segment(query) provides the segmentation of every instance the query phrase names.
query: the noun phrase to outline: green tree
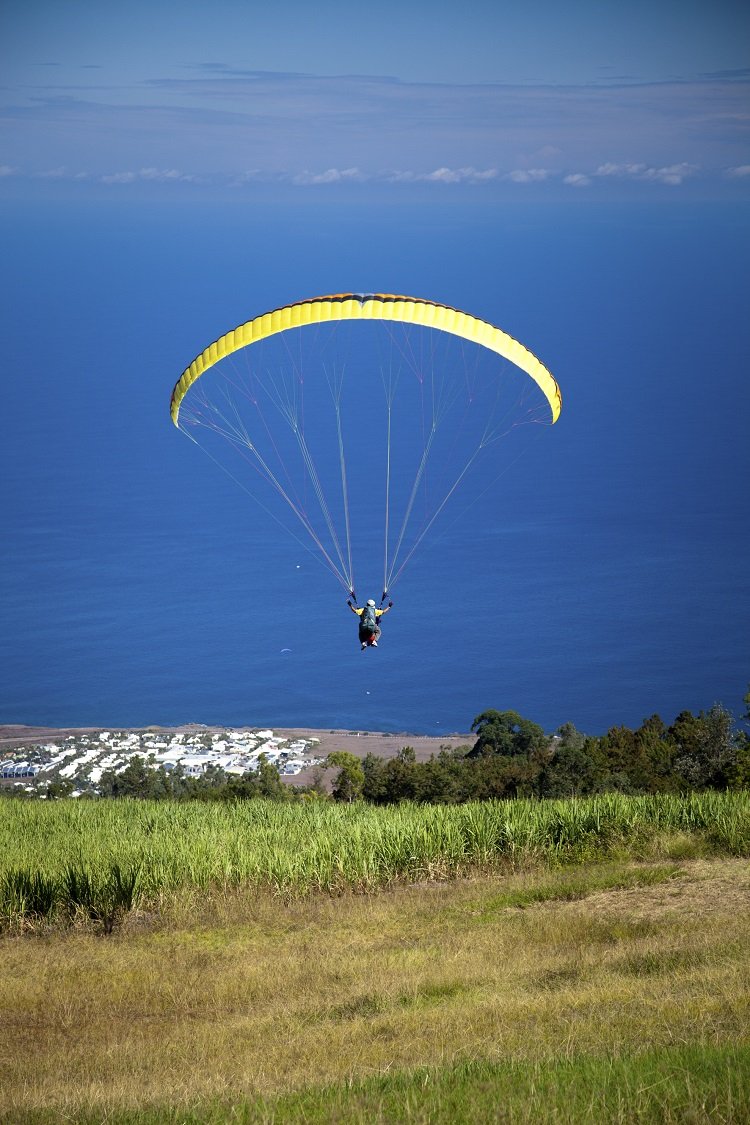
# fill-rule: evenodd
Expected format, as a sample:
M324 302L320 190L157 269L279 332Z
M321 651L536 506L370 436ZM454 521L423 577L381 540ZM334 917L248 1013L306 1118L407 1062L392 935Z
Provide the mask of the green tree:
M362 792L362 798L377 805L388 803L388 781L385 760L369 752L361 762L364 778Z
M385 764L386 803L392 803L414 799L416 795L417 778L418 768L414 761L409 761L409 755L398 754L395 758L388 759Z
M540 773L538 788L539 796L553 798L588 795L599 791L602 780L602 771L591 751L591 744L596 745L596 740L585 740L582 735L580 745L577 740L561 741L553 748Z
M73 793L74 785L70 779L58 777L48 783L44 794L47 799L58 799L68 797Z
M470 728L477 733L477 740L468 757L477 757L492 754L507 757L529 756L533 751L545 749L548 741L543 729L529 720L524 719L514 711L499 712L495 710L488 710L476 717Z
M172 794L171 780L163 766L156 769L151 768L142 756L134 754L121 772L111 769L103 771L99 783L99 793L105 797L127 797L161 799Z
M670 733L658 715L653 715L642 723L641 727L634 731L624 726L611 728L599 742L609 775L606 782L606 787L629 793L650 793L674 791L680 788L680 780L673 768L675 745Z
M750 788L750 733L746 730L739 730L736 735L736 761L731 784L733 788ZM750 685L743 699L745 706L745 712L742 717L745 724L750 723Z
M549 741L542 728L513 711L488 710L476 717L471 725L479 737L466 757L476 763L471 779L472 797L479 799L536 795L543 767L549 756Z
M580 750L583 749L587 737L579 731L572 722L566 722L559 727L556 733L560 748Z
M265 754L260 754L257 769L257 782L260 795L273 800L283 801L289 798L289 791L282 781L278 768L273 763L269 762Z
M332 792L335 800L349 802L359 799L362 795L365 781L365 774L362 763L355 755L345 751L334 751L327 756L326 766L338 768L339 772L334 781Z
M310 784L305 788L304 792L310 797L314 797L322 799L327 799L328 795L325 784L325 766L319 763L312 768Z
M681 712L670 729L670 734L676 745L674 765L677 772L692 789L727 788L735 779L737 763L737 748L733 734L732 715L722 706L716 703L707 712L701 711L697 717L688 711Z
M457 803L461 798L463 787L460 783L460 772L466 768L462 760L458 770L455 769L454 760L442 751L436 756L432 755L428 761L419 764L415 773L414 799L421 803L438 803L442 804Z

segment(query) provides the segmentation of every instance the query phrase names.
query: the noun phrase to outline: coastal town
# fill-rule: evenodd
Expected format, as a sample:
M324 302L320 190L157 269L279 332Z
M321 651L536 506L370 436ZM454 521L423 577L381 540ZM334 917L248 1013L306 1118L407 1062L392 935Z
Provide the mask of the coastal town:
M171 771L179 767L185 777L200 777L210 767L222 770L227 776L239 776L257 769L261 757L276 767L282 777L290 777L324 761L315 751L320 740L314 737L290 739L276 734L270 729L232 729L220 731L196 728L185 730L102 731L69 734L65 738L0 750L0 782L4 787L18 786L30 791L50 782L63 780L73 784L72 796L97 795L100 779L105 771L122 772L136 755L152 768Z

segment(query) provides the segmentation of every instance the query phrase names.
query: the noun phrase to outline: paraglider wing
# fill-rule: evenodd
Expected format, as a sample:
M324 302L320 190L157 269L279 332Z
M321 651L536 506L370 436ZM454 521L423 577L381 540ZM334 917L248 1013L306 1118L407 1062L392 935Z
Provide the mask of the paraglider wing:
M438 302L401 295L344 293L322 296L283 306L247 321L209 344L185 369L173 389L170 408L173 424L203 448L257 503L332 572L349 595L355 590L354 553L369 560L382 552L383 600L421 543L460 491L470 503L494 484L518 456L520 437L557 421L561 410L560 387L546 366L518 340L487 321ZM239 473L223 464L226 448Z
M220 360L242 348L286 330L327 321L366 319L377 319L408 322L440 330L479 344L508 360L525 372L536 382L549 402L553 423L559 418L562 402L560 388L548 369L525 346L508 334L487 322L451 307L431 301L390 294L339 294L320 297L282 307L254 318L222 336L212 343L185 369L173 390L170 409L173 422L178 427L180 406L187 391L202 374Z

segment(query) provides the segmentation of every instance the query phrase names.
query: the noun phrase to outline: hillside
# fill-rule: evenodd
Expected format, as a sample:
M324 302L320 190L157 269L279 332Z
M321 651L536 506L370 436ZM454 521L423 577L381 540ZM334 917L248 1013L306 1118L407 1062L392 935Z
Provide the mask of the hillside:
M714 857L642 863L627 861L402 887L382 895L291 899L238 892L176 902L165 912L134 915L119 936L103 940L86 931L36 937L30 973L28 939L3 938L0 1016L13 1031L13 1051L3 1053L4 1121L22 1122L213 1122L478 1122L731 1122L750 1120L750 1013L745 985L750 967L750 873L746 860Z

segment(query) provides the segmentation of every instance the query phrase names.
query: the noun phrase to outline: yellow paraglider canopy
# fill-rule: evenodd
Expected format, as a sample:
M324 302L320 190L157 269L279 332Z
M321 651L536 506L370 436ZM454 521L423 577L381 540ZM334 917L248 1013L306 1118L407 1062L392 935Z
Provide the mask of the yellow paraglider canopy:
M446 305L427 300L392 294L338 294L318 297L279 308L248 321L214 341L187 367L174 387L171 399L171 418L178 428L181 402L192 384L217 362L242 348L286 330L324 322L364 319L407 322L446 332L483 346L511 362L526 373L537 383L550 405L553 423L558 419L561 409L561 393L556 380L540 360L518 341L500 329L485 321Z

